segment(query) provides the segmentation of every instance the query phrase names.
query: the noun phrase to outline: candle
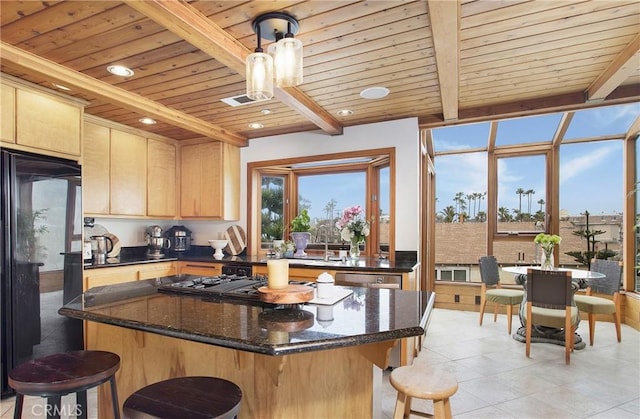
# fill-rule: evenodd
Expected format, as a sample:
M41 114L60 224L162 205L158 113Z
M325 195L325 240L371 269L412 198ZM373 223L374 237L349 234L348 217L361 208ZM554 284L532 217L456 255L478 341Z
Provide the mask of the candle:
M273 259L267 261L267 274L268 288L273 289L283 289L288 287L289 277L289 269L288 260L284 259Z

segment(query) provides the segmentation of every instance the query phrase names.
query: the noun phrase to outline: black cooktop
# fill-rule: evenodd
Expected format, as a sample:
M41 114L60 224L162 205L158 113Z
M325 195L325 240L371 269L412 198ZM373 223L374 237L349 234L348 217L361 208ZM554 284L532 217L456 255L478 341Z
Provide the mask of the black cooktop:
M181 281L160 285L157 290L164 293L196 295L201 297L222 300L259 301L259 297L258 288L267 285L267 277L262 275L249 276L229 275L223 274L219 276L213 276L203 277L191 276ZM302 285L315 286L314 282L298 281L289 281L290 284L298 284Z

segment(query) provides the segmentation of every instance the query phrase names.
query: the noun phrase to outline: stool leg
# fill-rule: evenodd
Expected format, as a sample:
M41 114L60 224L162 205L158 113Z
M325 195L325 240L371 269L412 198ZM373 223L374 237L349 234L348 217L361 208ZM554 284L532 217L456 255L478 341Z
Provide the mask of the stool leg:
M23 404L23 395L19 393L17 393L15 402L14 411L14 419L20 419L22 414Z
M47 418L60 419L61 403L61 396L51 396L47 398L47 405L45 409L47 413Z
M111 393L112 402L114 414L115 419L120 419L119 401L118 400L117 389L115 380L115 376L113 376L108 380L110 381Z
M412 398L401 392L398 392L397 397L393 418L394 419L401 419L405 417L408 417L411 403L411 399Z
M435 419L451 419L452 417L450 405L449 398L445 398L447 399L433 400L434 416Z
M87 419L88 415L87 409L88 407L86 390L82 391L76 392L76 408L77 418L82 419Z

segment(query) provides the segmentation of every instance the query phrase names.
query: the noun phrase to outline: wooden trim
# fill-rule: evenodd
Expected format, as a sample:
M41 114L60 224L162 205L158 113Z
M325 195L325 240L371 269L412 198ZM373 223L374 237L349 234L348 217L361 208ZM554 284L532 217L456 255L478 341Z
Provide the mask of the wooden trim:
M640 33L625 47L607 67L591 84L586 91L586 97L588 101L600 101L605 99L612 91L637 72L638 66L640 59Z
M636 153L637 141L637 131L640 119L640 117L635 121L630 130L628 135L623 144L623 187L624 193L622 231L630 233L623 235L622 258L623 256L623 289L629 291L636 291L636 268L637 263L636 256L637 249L636 248L636 219L637 211L636 204L639 185L636 184L636 167L638 157Z
M459 95L459 72L460 50L459 42L460 34L460 2L454 1L428 0L427 5L428 13L432 35L439 86L440 95L443 112L443 117L445 121L458 119Z

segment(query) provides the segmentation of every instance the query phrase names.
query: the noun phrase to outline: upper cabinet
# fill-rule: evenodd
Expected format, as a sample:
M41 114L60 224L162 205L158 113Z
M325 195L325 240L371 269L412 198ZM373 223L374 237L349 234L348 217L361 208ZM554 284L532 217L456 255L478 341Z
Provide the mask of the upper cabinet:
M181 155L180 160L181 185L180 214L182 218L207 218L227 220L239 220L240 194L240 155L239 148L225 143L217 142L205 142L207 143L186 144L181 146L180 151Z
M2 126L0 130L0 140L8 147L31 152L77 160L81 154L81 131L84 103L52 93L41 87L28 85L21 82L14 82L12 78L3 75L3 79L0 84L2 112Z
M146 215L147 181L147 139L141 136L117 130L111 128L110 159L110 214L141 216Z
M173 217L177 215L177 178L176 161L177 157L176 148L174 144L154 139L148 139L147 148L147 215L151 216L166 217Z
M146 137L142 131L132 129L97 118L87 116L84 127L83 148L83 191L84 213L90 215L113 215L135 217L168 217L172 218L176 216L176 146L172 141Z

